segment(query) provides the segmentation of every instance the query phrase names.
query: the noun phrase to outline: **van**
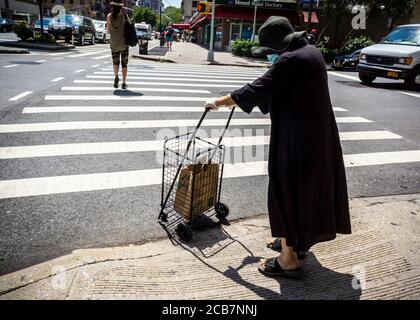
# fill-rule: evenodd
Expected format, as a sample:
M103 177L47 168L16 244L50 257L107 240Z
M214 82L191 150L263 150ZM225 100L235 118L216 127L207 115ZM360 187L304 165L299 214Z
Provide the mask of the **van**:
M140 23L135 23L135 27L137 36L138 39L151 40L152 36L152 26L149 24L147 24L144 22Z
M403 25L396 28L379 43L365 48L361 51L357 68L361 82L365 84L370 84L378 77L398 80L403 79L409 88L420 91L420 24L412 24L408 25Z

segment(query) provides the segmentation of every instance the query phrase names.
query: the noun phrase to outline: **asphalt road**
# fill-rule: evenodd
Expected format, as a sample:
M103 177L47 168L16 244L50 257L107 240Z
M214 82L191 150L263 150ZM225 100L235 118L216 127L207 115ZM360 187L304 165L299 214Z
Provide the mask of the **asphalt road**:
M130 60L129 91L113 90L110 53L107 45L81 46L69 53L53 54L39 51L26 55L0 55L0 273L6 273L68 253L74 249L135 243L166 235L157 221L161 197L161 139L194 127L201 114L201 108L206 98L226 93L264 73L263 69L233 67L177 65ZM377 80L371 88L360 84L354 72L330 73L330 91L340 131L347 168L349 194L350 198L420 192L420 93L407 91L400 82ZM267 177L264 170L264 163L267 159L267 146L259 139L259 147L230 149L223 184L222 201L231 207L230 219L247 217L266 212ZM256 112L250 116L236 111L229 134L259 136L264 140L269 136L268 118ZM209 118L219 122L209 123L201 134L204 138L211 129L220 129L228 112L210 113ZM245 140L232 139L241 145ZM251 140L251 146L258 140Z

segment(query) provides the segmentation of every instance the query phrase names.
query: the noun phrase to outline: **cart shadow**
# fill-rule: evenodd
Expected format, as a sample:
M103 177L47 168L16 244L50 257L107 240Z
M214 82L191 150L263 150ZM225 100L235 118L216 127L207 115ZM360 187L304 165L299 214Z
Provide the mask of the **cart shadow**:
M195 232L194 236L190 242L181 241L177 235L176 230L176 226L184 221L182 218L175 218L171 219L170 223L165 223L159 222L162 227L167 234L171 242L175 246L179 246L195 254L199 254L204 258L209 258L215 255L237 241L230 236L221 226L224 225L229 225L228 221L217 222L212 219L212 215L201 215L194 223L192 227Z

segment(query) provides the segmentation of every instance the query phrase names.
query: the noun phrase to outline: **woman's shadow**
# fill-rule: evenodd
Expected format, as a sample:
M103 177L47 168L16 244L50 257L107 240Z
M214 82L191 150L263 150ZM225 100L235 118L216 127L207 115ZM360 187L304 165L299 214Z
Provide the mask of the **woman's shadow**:
M257 269L259 257L246 257L238 268L229 267L223 274L226 277L253 292L262 299L271 300L344 300L359 300L362 292L359 279L353 275L349 274L336 272L332 270L322 266L313 253L309 252L306 256L302 263L304 270L304 274L302 278L298 280L290 279L279 277L273 279L278 282L279 289L275 291L271 289L258 285L242 278L238 271L249 264L253 264L256 273L260 273ZM252 278L257 280L260 276L255 274Z
M263 276L258 270L258 262L262 257L255 256L250 249L237 239L232 237L223 229L223 237L227 237L231 240L228 246L232 245L235 243L241 247L245 252L245 256L238 267L228 266L226 270L213 266L205 255L198 254L187 245L176 240L172 239L193 255L198 260L209 268L241 286L251 291L260 298L268 300L296 300L300 299L327 300L345 299L350 300L359 300L361 295L361 287L358 278L351 274L336 272L321 265L321 264L312 252L308 252L301 261L304 272L302 279L296 280L279 277L273 279L278 282L278 289L275 290L259 285ZM241 270L245 268L252 268L255 273L247 271L246 280L241 274ZM226 245L221 250L217 250L217 254L226 249Z

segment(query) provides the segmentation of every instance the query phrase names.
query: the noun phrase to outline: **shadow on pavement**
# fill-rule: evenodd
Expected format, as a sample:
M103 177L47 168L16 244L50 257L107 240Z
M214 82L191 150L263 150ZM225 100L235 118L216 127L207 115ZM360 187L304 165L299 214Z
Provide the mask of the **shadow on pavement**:
M114 89L113 95L120 96L143 96L144 94L140 92L135 92L130 90L116 89L115 91Z
M220 225L209 232L202 232L201 238L197 232L194 239L189 243L182 242L175 237L170 237L173 244L181 247L193 255L199 261L212 270L222 275L228 279L249 290L262 299L269 300L310 299L318 299L333 300L338 299L359 300L361 295L360 282L351 274L340 273L322 266L321 264L312 252L308 252L305 257L301 262L305 273L301 279L295 280L281 277L272 279L278 282L278 290L273 290L270 288L260 285L263 275L258 272L258 262L262 257L257 256L245 245L240 241L234 238L225 230ZM244 257L239 266L236 267L228 265L226 269L214 266L209 258L220 252L233 244L239 245L244 251ZM255 270L255 275L246 275L246 280L239 272L246 267L251 268ZM233 255L226 254L224 258L231 261ZM220 299L226 299L226 297L220 297Z

